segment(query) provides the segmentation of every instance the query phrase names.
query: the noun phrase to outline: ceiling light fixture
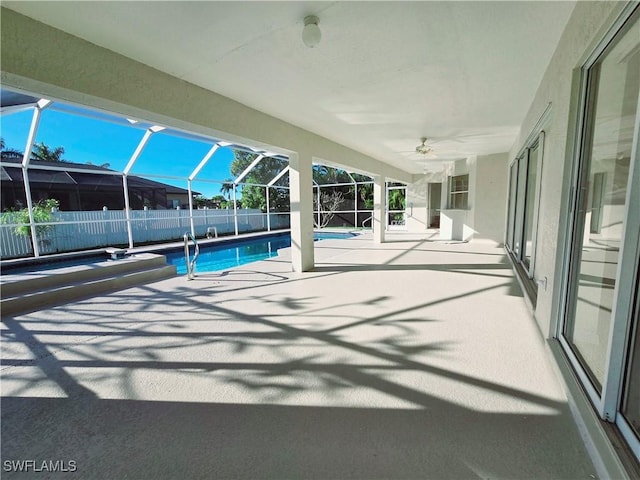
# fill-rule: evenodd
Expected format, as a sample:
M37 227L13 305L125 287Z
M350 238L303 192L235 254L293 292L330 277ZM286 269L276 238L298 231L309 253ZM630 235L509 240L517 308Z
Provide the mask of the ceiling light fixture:
M320 42L322 35L320 30L318 26L319 21L318 16L310 15L304 18L304 23L305 25L302 34L302 38L304 43L307 47L312 48L316 47Z
M421 139L422 143L415 148L415 151L419 154L425 155L429 154L432 150L432 148L427 145L426 146L427 138L428 137L422 137Z

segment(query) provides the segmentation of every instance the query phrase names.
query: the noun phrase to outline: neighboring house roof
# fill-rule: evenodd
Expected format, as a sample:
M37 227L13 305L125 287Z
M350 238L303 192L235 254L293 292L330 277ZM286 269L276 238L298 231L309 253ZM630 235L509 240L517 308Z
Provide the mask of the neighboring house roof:
M122 186L122 179L120 175L107 174L106 172L114 172L114 170L99 166L69 162L49 162L32 160L30 164L36 166L53 166L59 168L67 168L75 170L86 170L86 172L34 169L29 169L29 178L31 182L38 183L63 184L73 184L83 186L92 186L97 187L104 186L115 187ZM188 195L188 190L178 187L151 180L133 175L128 175L128 184L130 188L164 189L168 194L181 194ZM10 158L1 158L5 166L0 166L0 179L4 181L19 182L23 181L20 159ZM15 164L15 167L7 166L8 163ZM200 194L194 191L194 195Z

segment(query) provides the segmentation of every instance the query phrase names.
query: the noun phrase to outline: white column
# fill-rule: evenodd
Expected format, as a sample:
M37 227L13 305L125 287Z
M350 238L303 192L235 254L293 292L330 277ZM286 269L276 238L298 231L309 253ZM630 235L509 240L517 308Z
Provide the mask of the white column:
M385 240L385 224L386 226L385 218L386 214L385 197L386 193L385 188L385 177L381 175L373 176L373 192L374 196L373 215L372 225L374 242L377 243L383 243Z
M292 242L291 252L292 260L292 270L298 272L310 271L314 268L313 204L312 158L310 154L302 153L291 154L289 159L290 205L291 236Z

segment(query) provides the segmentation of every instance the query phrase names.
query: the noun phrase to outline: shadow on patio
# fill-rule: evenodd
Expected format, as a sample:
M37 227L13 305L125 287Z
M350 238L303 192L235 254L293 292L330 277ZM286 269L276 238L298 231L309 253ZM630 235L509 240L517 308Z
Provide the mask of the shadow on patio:
M546 359L542 341L524 305L509 267L497 248L478 253L463 245L450 246L416 244L399 254L393 245L370 249L350 249L349 241L336 241L323 251L316 271L304 274L288 273L288 263L278 259L220 274L204 274L195 282L173 279L72 304L3 320L2 379L2 460L75 460L81 478L593 478L593 470L558 383ZM27 474L4 470L6 478L28 478Z

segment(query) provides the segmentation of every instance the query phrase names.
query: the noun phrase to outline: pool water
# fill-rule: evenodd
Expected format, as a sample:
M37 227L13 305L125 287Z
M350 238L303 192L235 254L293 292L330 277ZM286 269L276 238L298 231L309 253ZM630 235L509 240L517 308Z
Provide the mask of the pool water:
M291 238L289 234L245 240L240 240L220 245L200 246L200 252L196 266L196 273L221 271L226 269L275 257L279 249L291 246ZM184 250L166 253L167 263L176 266L178 274L187 274ZM315 232L314 237L315 241L326 239L341 239L353 237L354 233L330 232ZM193 256L193 246L189 251Z

